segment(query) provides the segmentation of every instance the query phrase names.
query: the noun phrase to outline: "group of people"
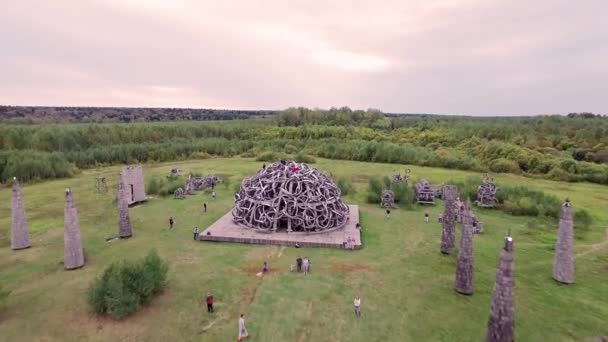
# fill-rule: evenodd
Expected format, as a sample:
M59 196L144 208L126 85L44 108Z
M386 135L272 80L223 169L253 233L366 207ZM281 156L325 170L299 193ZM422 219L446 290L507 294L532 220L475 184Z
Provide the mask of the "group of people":
M309 272L310 274L311 266L311 262L309 258L307 257L302 258L300 255L296 260L296 268L297 272L302 272L303 270L306 276ZM291 270L293 271L293 266L292 264Z
M343 242L343 248L347 249L354 250L356 245L356 240L353 238L349 236L345 242Z

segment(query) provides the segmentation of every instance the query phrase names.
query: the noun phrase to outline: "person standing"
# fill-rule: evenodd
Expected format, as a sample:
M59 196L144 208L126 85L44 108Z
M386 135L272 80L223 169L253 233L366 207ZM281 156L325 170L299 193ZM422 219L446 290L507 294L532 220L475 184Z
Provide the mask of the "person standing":
M386 211L386 218L387 220L390 219L390 209L387 208Z
M361 300L358 295L354 299L355 316L358 318L362 317L361 316Z
M207 206L206 202L204 203L203 204L203 210L205 214L207 211Z
M428 212L425 212L424 214L424 218L425 222L429 223L427 222L429 222L429 216Z
M303 260L303 264L304 274L307 275L309 270L309 260L306 256Z
M267 262L265 261L263 264L263 268L262 272L265 274L266 273L268 273L269 269Z
M302 270L302 265L303 261L301 257L299 255L297 259L296 258L297 272L301 272Z
M214 191L212 191L212 200L215 201L216 197L216 192Z
M239 328L238 341L241 342L242 342L244 338L249 338L249 334L246 328L244 316L244 314L241 314L239 320Z
M197 240L200 232L197 226L196 226L193 233L194 237L194 240Z
M169 219L170 229L173 229L174 221L173 217L170 217Z
M213 305L213 295L210 293L208 293L206 297L206 301L207 305L208 313L212 313L214 312Z

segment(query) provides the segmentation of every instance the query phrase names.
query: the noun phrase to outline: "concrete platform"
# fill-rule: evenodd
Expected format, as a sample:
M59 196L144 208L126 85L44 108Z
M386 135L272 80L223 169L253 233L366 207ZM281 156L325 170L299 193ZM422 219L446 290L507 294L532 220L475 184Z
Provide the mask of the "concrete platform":
M274 233L260 233L250 229L243 228L232 221L232 215L231 211L210 226L199 235L199 241L210 241L233 242L255 244L263 244L293 246L297 244L302 247L317 247L344 248L343 244L349 236L355 240L354 248L359 250L362 246L361 241L360 230L355 227L359 220L359 210L357 205L349 205L349 218L345 226L340 229L326 233L288 233L285 231L281 231Z

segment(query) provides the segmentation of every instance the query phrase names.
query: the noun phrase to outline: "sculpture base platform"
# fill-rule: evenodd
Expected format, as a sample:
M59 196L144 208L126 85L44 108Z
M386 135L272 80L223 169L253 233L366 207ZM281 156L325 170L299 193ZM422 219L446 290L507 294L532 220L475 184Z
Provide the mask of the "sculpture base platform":
M244 228L233 222L231 210L199 235L199 241L209 241L232 242L254 244L260 244L294 246L297 245L301 247L319 247L338 248L343 249L348 237L355 239L354 249L362 248L360 230L355 227L359 220L359 210L357 205L349 205L349 219L343 228L325 233L288 233L285 231L280 231L273 233L260 233L250 229Z

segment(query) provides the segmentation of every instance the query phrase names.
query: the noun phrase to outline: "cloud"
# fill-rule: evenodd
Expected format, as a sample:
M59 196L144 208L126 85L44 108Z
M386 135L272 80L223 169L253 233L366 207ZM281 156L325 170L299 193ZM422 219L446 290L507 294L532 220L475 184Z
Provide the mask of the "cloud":
M241 108L280 108L297 105L325 107L347 105L360 108L372 107L391 112L462 113L480 115L559 113L574 111L607 112L608 101L603 89L608 77L608 29L602 16L608 9L606 1L590 0L574 5L568 0L508 1L457 0L317 1L286 1L270 0L253 2L181 0L65 0L61 2L24 0L6 3L0 16L5 28L0 33L0 75L0 104L19 104L236 107Z

